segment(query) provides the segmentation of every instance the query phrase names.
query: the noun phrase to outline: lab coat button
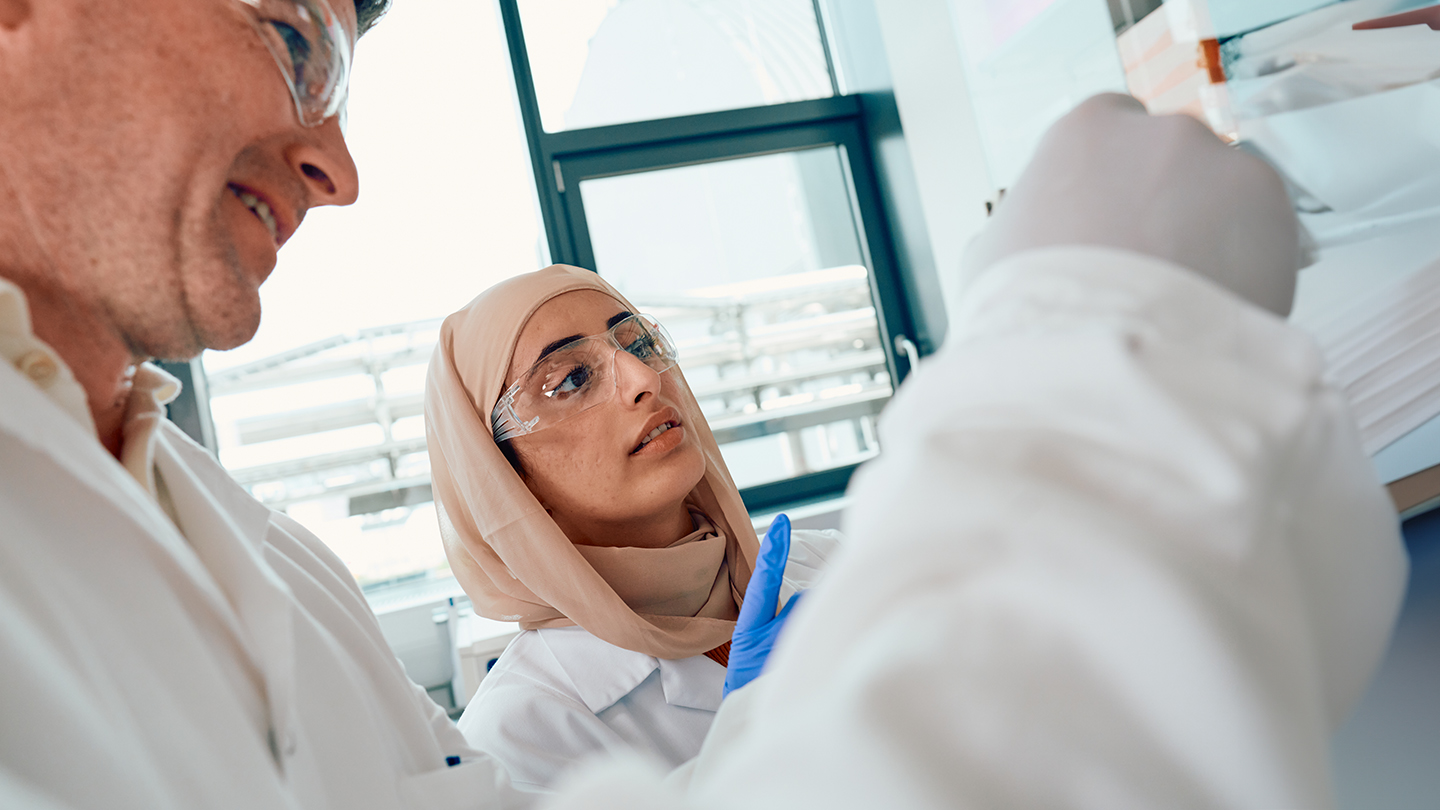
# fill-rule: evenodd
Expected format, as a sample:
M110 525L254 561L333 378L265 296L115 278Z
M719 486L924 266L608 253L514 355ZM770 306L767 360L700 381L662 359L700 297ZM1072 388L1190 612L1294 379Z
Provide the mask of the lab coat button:
M16 364L17 368L36 384L42 387L48 386L58 374L59 370L57 363L48 353L42 350L35 350L23 355Z

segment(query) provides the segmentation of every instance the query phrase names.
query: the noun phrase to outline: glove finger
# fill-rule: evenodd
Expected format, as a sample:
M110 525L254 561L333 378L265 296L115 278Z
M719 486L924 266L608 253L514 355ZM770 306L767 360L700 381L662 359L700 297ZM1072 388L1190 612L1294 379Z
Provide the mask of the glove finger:
M747 586L737 625L737 631L764 624L775 616L784 570L788 560L790 544L790 522L788 516L781 514L774 519L761 546L755 569Z

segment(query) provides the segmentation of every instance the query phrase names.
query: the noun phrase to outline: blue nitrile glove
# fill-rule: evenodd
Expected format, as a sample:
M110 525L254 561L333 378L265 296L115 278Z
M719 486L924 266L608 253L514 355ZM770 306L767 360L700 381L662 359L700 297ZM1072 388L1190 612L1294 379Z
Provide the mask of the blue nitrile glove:
M783 626L792 610L803 594L797 593L776 615L783 574L789 557L790 541L790 520L783 513L774 519L760 548L757 564L749 582L732 639L722 697L754 680L760 673Z

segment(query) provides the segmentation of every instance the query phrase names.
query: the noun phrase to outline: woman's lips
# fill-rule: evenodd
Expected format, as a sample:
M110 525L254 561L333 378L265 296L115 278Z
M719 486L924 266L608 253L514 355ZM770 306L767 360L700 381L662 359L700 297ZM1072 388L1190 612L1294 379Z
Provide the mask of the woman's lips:
M684 426L677 423L671 422L665 424L672 425L649 441L643 444L631 453L632 456L645 456L664 453L677 447L684 440Z

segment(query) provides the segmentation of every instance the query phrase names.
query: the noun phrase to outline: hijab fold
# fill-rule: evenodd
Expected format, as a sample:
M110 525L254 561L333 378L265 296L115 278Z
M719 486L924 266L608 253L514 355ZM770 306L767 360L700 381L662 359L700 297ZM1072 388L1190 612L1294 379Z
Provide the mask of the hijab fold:
M611 644L661 658L678 659L705 653L730 639L760 544L710 429L678 367L665 373L665 384L680 386L671 396L687 427L695 432L706 461L705 475L686 499L697 531L662 549L576 546L565 536L504 457L493 438L489 413L501 394L518 336L534 312L548 300L571 291L594 290L613 297L624 310L640 312L597 274L580 268L556 265L498 283L444 321L427 376L425 414L434 493L442 538L452 571L473 602L476 613L491 619L519 622L523 629L577 625Z

